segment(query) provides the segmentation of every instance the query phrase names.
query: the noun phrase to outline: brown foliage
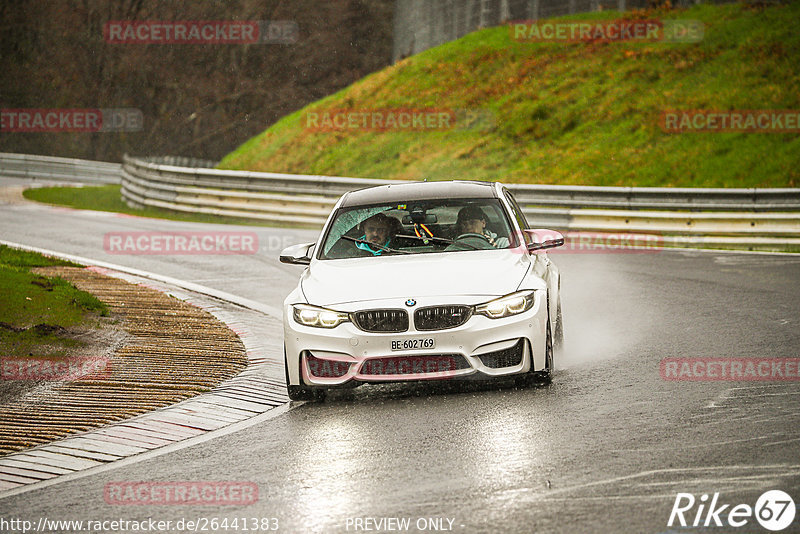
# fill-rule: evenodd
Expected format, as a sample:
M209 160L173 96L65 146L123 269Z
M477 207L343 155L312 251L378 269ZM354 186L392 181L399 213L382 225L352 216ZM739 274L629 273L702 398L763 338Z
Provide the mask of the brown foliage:
M60 0L37 2L6 0L0 4L0 54L4 67L0 108L137 108L144 114L144 131L136 133L1 133L0 151L33 153L118 161L124 152L142 155L185 155L216 160L282 117L390 63L391 52L392 0L234 0L219 2L139 0ZM103 38L104 23L116 20L184 21L195 20L292 20L299 25L299 38L296 44L220 45L107 44Z

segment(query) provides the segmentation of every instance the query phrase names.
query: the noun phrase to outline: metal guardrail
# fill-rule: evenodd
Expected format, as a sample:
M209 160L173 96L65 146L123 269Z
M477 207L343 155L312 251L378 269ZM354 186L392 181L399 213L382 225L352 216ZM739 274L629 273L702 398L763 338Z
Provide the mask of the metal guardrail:
M744 188L740 189L724 188L710 189L690 188L616 187L506 184L521 204L549 209L556 208L578 209L593 208L636 210L642 209L696 211L700 210L719 211L800 211L800 189ZM145 177L160 184L192 186L221 190L321 195L336 198L353 189L401 182L396 180L387 180L224 170L208 168L186 168L154 158L143 159L124 156L124 168L127 175Z
M623 232L658 234L665 245L764 249L800 248L800 189L713 189L569 186L508 184L530 221L537 226L584 232ZM152 206L179 211L220 215L321 227L339 195L349 190L401 181L178 167L164 164L157 158L142 159L125 156L123 167L122 195L131 206Z
M46 180L108 184L121 183L121 164L68 158L24 154L0 153L0 177L17 177L38 180Z
M598 187L508 184L532 225L574 232L658 234L660 243L670 246L711 246L721 248L800 250L800 189L714 189ZM92 183L114 183L120 181L123 199L133 207L150 206L183 212L211 214L246 219L321 227L339 196L349 190L401 181L355 178L221 170L211 168L214 162L182 157L147 158L124 157L123 165L66 158L0 153L0 176Z
M192 157L176 156L156 156L154 157L139 157L138 160L159 164L176 166L194 168L212 168L217 165L217 161Z
M657 210L667 209L693 211L701 210L722 211L800 211L800 189L778 188L682 188L634 187L562 186L518 184L510 184L509 189L513 190L518 201L542 206L577 208L610 208L630 210L648 209Z

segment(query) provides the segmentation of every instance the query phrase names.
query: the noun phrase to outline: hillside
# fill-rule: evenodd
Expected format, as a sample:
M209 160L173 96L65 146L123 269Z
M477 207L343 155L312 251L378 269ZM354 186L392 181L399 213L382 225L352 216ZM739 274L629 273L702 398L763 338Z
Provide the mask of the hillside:
M508 26L482 30L404 60L284 118L225 157L220 168L331 175L407 179L472 179L516 182L603 185L739 187L796 187L800 185L800 136L796 133L693 132L668 134L659 124L664 110L800 110L800 37L794 26L800 18L800 0L767 8L754 8L739 4L697 6L690 9L628 13L621 16L631 19L695 19L705 23L705 37L697 43L638 42L521 42L513 39ZM480 110L492 119L463 128L438 129L310 128L309 124L333 110L373 112L398 109ZM594 21L618 19L619 13L603 12L570 17Z

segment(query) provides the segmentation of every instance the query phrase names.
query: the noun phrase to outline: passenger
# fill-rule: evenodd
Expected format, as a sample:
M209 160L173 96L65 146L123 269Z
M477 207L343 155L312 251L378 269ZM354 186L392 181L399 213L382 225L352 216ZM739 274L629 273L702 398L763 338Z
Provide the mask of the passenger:
M498 236L487 228L488 219L482 209L477 206L466 206L459 211L456 224L456 233L455 242L451 245L445 251L479 249L506 248L510 245L508 238Z

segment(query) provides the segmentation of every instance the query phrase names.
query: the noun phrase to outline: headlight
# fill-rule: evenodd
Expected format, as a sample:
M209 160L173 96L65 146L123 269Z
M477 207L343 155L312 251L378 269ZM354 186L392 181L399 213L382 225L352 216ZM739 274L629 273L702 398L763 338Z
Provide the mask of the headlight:
M306 304L292 304L294 320L301 325L314 327L327 328L333 328L346 321L349 321L349 314Z
M535 290L525 290L516 292L494 300L475 306L474 313L484 315L490 318L495 319L516 315L524 312L532 308L535 302Z

